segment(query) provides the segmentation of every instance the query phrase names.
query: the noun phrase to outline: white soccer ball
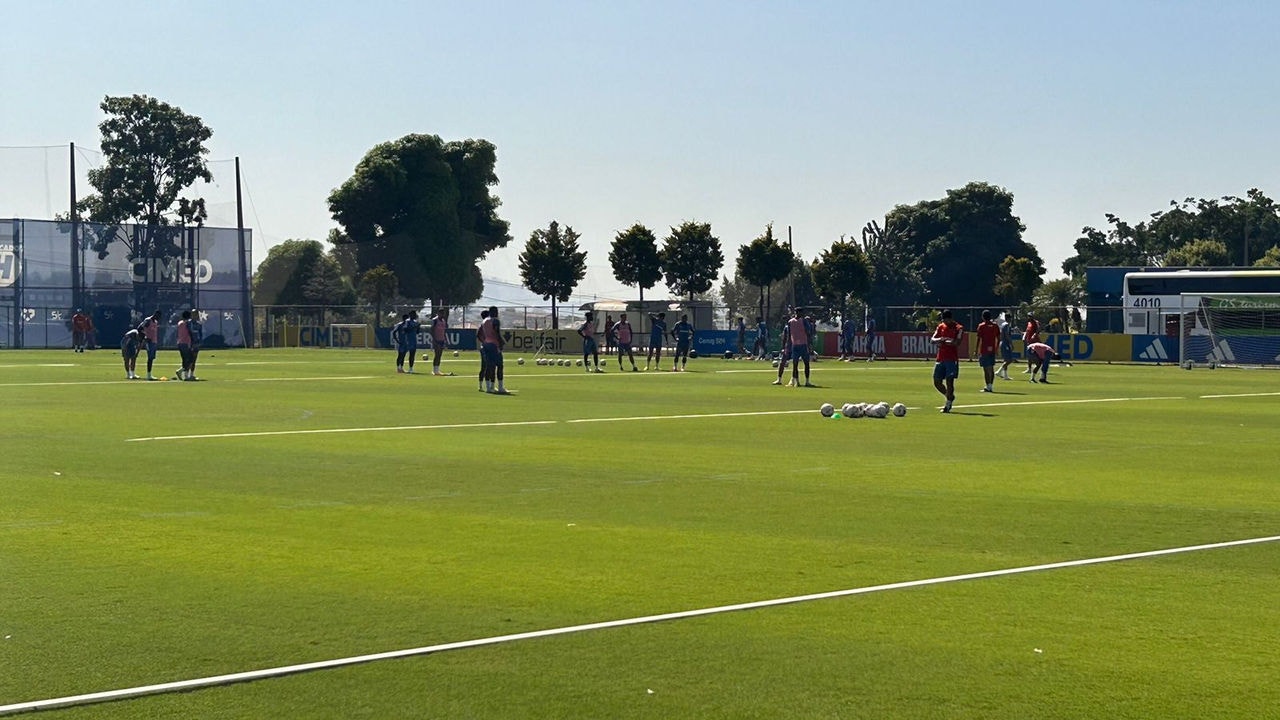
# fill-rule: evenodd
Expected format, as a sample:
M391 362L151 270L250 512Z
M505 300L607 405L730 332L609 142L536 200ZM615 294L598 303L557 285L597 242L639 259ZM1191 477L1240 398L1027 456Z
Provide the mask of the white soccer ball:
M841 408L841 414L847 417L853 417L852 410L854 404L850 403L844 403Z
M850 403L848 411L844 412L846 416L852 418L862 418L865 414L865 407L860 403Z
M458 357L459 355L459 351L455 350L454 352L453 350L453 357Z
M829 403L823 403L820 408L820 413L825 417L830 417L834 414L835 410L834 406Z
M771 365L775 368L776 368L780 365L779 360L773 360Z
M892 408L892 413L897 417L904 417L907 413L907 407L902 403L896 403Z
M578 367L582 367L584 363L582 359L577 359L575 365Z
M517 364L520 365L524 365L526 361L522 357L517 359Z
M534 361L537 366L544 366L546 363L546 359L544 358L538 358Z

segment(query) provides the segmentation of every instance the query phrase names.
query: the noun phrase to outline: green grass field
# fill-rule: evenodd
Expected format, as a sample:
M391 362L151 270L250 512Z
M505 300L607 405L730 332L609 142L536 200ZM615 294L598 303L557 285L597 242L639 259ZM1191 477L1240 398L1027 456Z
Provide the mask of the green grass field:
M581 369L508 364L509 397L477 393L475 354L445 360L455 377L394 374L388 351L205 351L198 383L124 381L117 352L0 352L4 460L0 477L0 705L673 612L1026 566L1280 535L1277 429L1280 425L1280 372L1096 365L1054 368L1049 386L997 379L996 394L981 394L978 366L963 364L955 413L940 415L929 362L817 363L813 389L772 387L773 370L762 364L698 358L687 372L585 374ZM1280 706L1280 541L930 585L493 644L185 692L46 711L41 716L67 718L1263 718ZM882 400L909 405L905 418L823 420L819 404ZM178 355L162 351L159 374L172 375Z

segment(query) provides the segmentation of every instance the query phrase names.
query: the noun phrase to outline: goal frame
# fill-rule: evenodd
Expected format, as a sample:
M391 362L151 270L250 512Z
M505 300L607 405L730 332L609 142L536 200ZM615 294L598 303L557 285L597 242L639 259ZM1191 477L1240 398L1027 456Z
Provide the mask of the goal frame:
M1249 292L1239 293L1199 293L1182 293L1178 316L1179 340L1179 365L1185 369L1197 367L1280 367L1280 293ZM1263 322L1256 332L1226 333L1223 328L1214 326L1214 315L1205 304L1207 300L1240 301L1238 310L1242 312L1257 311ZM1277 322L1273 326L1267 322L1268 315L1274 316Z
M328 329L329 349L354 349L358 348L365 349L376 347L376 338L373 328L367 323L330 323ZM339 335L338 330L350 330L351 344L339 344L335 342ZM357 336L363 340L363 345L357 341Z

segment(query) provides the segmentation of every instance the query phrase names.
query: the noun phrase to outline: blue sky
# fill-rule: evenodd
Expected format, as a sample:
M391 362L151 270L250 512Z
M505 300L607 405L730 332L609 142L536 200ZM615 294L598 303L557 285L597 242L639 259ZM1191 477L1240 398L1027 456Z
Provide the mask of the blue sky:
M740 247L772 224L808 259L897 206L935 198L976 179L1004 187L1054 278L1084 225L1103 225L1107 211L1137 222L1177 198L1240 195L1253 186L1280 196L1280 144L1276 144L1279 3L1234 0L1222 2L1010 2L991 0L911 2L440 2L16 2L0 0L7 28L0 68L6 110L0 116L0 146L97 146L102 96L144 93L198 115L214 130L209 153L220 182L205 193L216 203L233 197L229 159L239 155L251 204L245 220L255 231L255 261L284 238L323 238L334 225L325 200L371 146L415 132L490 139L498 148L499 194L515 240L482 263L485 276L518 282L517 255L532 231L556 219L580 232L590 268L579 292L606 297L635 296L612 278L606 254L615 233L639 221L661 236L686 219L708 222L725 247L727 273ZM46 184L40 176L47 151L0 150L0 216L41 217L66 205L57 167Z

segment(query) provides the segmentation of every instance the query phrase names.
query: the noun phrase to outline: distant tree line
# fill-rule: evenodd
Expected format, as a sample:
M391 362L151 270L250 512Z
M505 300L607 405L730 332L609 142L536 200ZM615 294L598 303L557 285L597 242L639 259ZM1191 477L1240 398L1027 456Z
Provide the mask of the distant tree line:
M614 278L643 296L661 280L675 297L706 297L720 278L719 296L732 314L757 315L776 321L788 306L800 306L824 318L867 312L869 308L1012 307L1028 304L1064 308L1082 302L1087 266L1280 266L1280 208L1259 190L1215 199L1183 199L1135 224L1108 213L1105 229L1086 226L1075 243L1076 254L1062 264L1067 278L1044 283L1045 266L1036 248L1023 239L1025 226L1013 212L1013 193L986 182L971 182L936 199L895 206L880 220L866 223L857 236L841 237L814 258L805 261L776 236L772 224L738 250L731 275L720 276L726 258L710 224L691 220L672 228L662 240L641 222L617 232L608 255ZM499 216L495 145L481 138L446 142L436 135L412 134L373 147L327 199L336 226L324 242L294 238L272 248L253 277L253 301L265 305L345 305L363 301L379 319L388 307L428 303L434 308L469 304L482 297L481 259L512 241L508 222ZM199 180L209 181L206 144L213 132L199 119L152 97L106 97L101 104L104 164L88 173L93 192L74 209L79 219L103 224L138 223L146 231L132 236L114 232L86 233L86 246L104 257L120 242L130 259L178 254L177 229L205 222L204 200L181 195ZM568 300L585 275L587 253L579 248L580 236L570 225L555 220L531 233L519 257L523 284L555 306Z

